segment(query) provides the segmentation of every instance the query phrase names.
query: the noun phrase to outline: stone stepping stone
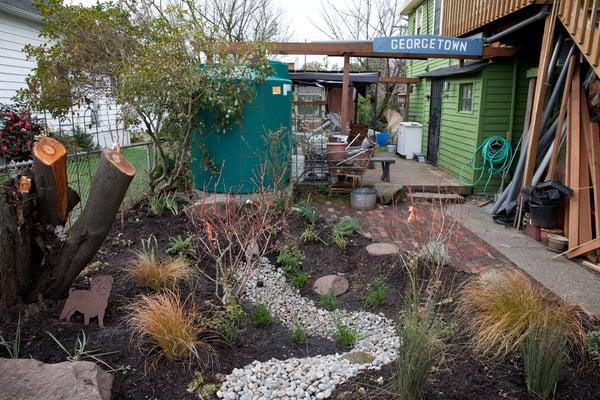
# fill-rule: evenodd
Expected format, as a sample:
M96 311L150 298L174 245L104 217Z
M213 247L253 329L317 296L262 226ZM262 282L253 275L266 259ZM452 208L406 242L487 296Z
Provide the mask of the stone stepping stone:
M348 291L349 287L349 283L347 279L342 276L338 275L328 275L319 278L315 281L313 285L313 289L317 294L322 295L332 292L337 296L338 296Z
M374 243L367 246L366 249L369 255L374 256L384 256L398 254L400 249L398 245L391 243Z

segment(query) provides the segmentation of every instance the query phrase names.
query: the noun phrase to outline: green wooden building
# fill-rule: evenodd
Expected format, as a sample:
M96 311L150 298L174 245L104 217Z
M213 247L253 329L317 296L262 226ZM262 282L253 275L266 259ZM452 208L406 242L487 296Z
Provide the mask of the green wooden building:
M466 60L461 67L458 60L446 59L409 60L406 76L420 78L418 83L413 85L410 97L409 120L423 124L422 152L429 162L457 177L461 176L466 183L473 184L473 193L483 193L488 177L487 173L477 182L480 172L475 169L481 162L480 153L476 157L475 165L469 164L474 154L488 136L503 136L510 141L514 150L518 150L524 122L529 82L528 72L538 64L539 48L510 57L471 61ZM442 34L443 30L443 0L413 0L406 3L401 13L408 16L408 35ZM487 192L495 192L502 181L497 177L490 182Z

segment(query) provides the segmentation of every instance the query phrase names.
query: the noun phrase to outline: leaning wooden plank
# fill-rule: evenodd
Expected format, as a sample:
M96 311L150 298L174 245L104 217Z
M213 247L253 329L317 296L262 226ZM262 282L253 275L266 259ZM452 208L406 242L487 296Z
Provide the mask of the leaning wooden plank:
M581 86L580 81L580 69L577 65L571 83L572 87L570 100L569 127L570 144L569 153L569 185L573 190L573 194L569 199L569 224L567 228L570 250L583 242L579 240L579 211L580 189L580 159L581 145L580 141L581 137L580 132L580 90Z
M587 261L583 261L582 264L584 266L596 272L600 272L600 266L591 262Z
M563 93L554 141L555 144L553 148L547 174L547 180L551 180L556 178L556 166L560 149L561 137L562 133L568 106L571 86L570 83L572 81L575 64L577 61L576 55L572 55L569 62Z
M597 238L582 244L574 248L567 251L566 254L568 258L573 258L578 257L590 252L600 249L600 238ZM559 256L565 254L560 254L552 258Z
M598 131L598 125L591 122L588 107L587 98L584 91L581 91L581 97L582 129L585 141L585 146L587 151L587 155L594 203L594 225L597 238L600 234L600 157L598 153L600 150L600 139Z
M538 70L538 75L536 85L535 98L533 108L533 116L530 131L527 149L523 183L523 186L530 186L531 184L536 164L538 144L542 128L542 120L548 82L547 76L552 50L556 20L557 7L559 2L554 2L551 13L546 16Z
M587 131L589 127L585 127L581 126L579 130L580 137L579 182L578 192L579 198L578 202L579 224L579 235L578 237L579 243L583 243L592 240L592 217L590 191L590 174L588 158L588 152L584 137L585 136L584 131ZM584 113L583 107L580 107L581 113ZM580 117L580 123L582 123L582 119Z

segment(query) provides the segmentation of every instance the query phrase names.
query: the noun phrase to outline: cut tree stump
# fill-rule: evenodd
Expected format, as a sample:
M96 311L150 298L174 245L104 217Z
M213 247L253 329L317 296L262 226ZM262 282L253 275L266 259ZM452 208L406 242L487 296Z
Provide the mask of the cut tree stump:
M87 203L80 216L62 238L57 236L55 226L64 224L70 211L79 200L79 196L68 186L66 171L66 152L61 144L52 139L41 139L34 147L34 166L27 177L31 176L34 184L28 193L22 193L18 190L21 176L0 186L0 305L11 306L21 302L30 302L40 298L60 298L65 297L73 281L92 259L108 234L128 188L135 174L135 169L122 155L109 150L103 150L90 189Z
M41 138L34 147L32 152L33 158L33 169L37 198L42 221L55 226L64 224L67 219L67 200L68 186L66 165L67 159L67 153L65 148L61 143L54 139L50 138Z

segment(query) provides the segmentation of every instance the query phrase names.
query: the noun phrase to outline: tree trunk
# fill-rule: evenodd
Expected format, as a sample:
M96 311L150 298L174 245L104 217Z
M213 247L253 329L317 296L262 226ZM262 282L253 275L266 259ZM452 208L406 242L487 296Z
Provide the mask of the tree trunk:
M9 306L17 304L25 296L31 288L32 283L31 276L33 267L40 259L34 254L32 243L32 220L34 196L29 193L20 193L14 186L0 187L0 303Z
M67 160L61 154L62 145L42 139L34 148L33 188L29 193L19 193L17 180L0 186L0 305L11 306L21 301L34 301L40 296L47 298L60 298L66 295L72 282L91 260L101 246L111 227L127 190L135 174L135 169L122 155L109 150L103 151L94 177L92 181L87 203L80 216L62 239L56 236L55 226L63 224L72 208L79 201L79 197L67 184L66 167L61 164ZM52 187L58 188L56 192L52 192Z
M104 150L91 185L87 203L81 215L69 231L63 245L56 254L49 256L47 268L43 271L38 282L38 292L49 298L63 297L67 292L72 282L98 251L109 231L130 184L135 174L135 169L122 155L109 150Z
M68 182L67 178L66 161L66 150L62 144L56 140L51 138L41 138L33 148L34 163L33 161L34 181L41 221L54 226L58 225L62 225L66 222L68 214L67 207Z

